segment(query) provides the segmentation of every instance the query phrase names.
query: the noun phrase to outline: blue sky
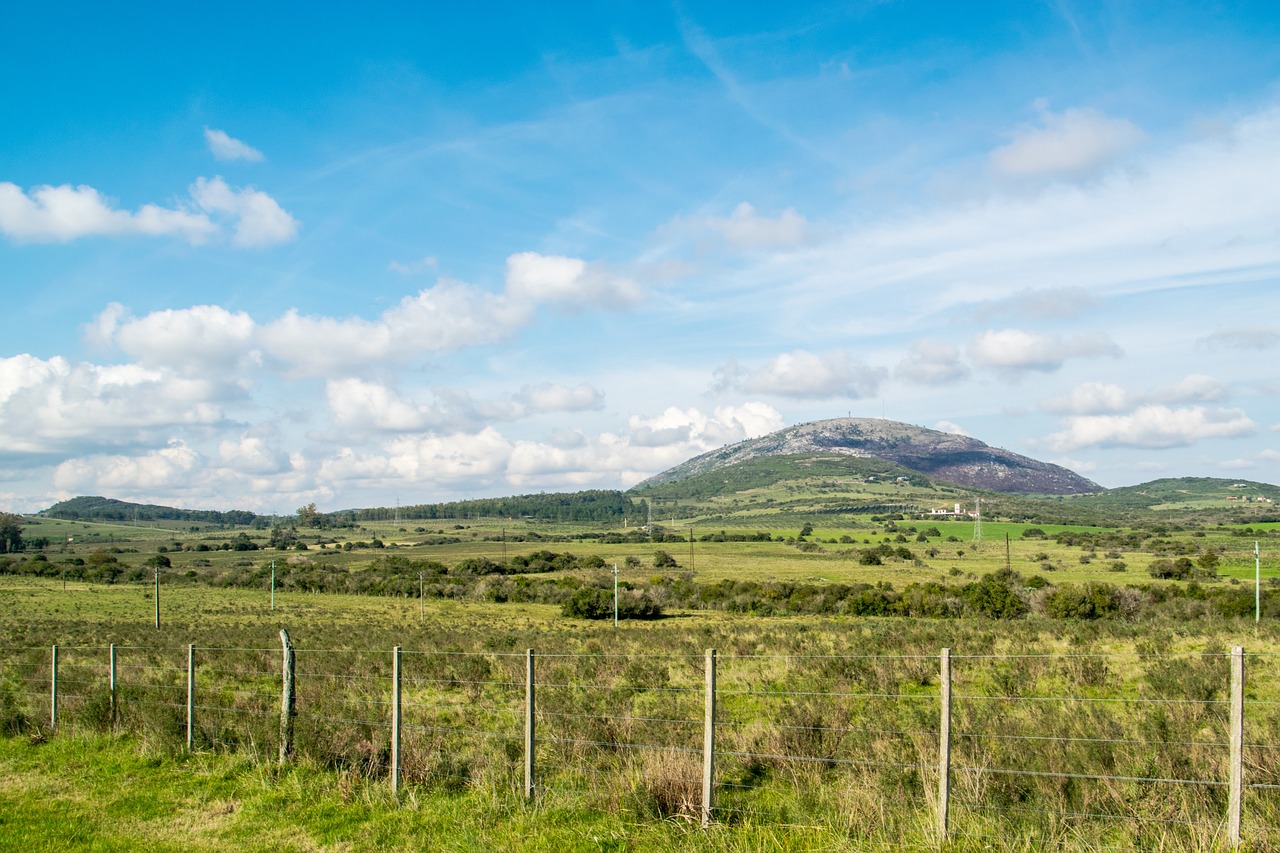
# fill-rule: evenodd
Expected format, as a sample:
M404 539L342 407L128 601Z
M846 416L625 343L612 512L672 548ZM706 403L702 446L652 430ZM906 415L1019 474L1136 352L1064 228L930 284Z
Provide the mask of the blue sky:
M624 488L695 454L795 423L835 416L881 416L957 432L1072 468L1108 487L1190 474L1280 482L1280 12L1273 4L1079 3L515 4L444 7L371 3L315 15L311 6L227 3L210 10L137 3L125 9L51 2L0 12L6 43L0 64L0 284L8 310L0 351L0 508L31 512L78 493L195 507L287 512L312 500L325 509L587 488Z

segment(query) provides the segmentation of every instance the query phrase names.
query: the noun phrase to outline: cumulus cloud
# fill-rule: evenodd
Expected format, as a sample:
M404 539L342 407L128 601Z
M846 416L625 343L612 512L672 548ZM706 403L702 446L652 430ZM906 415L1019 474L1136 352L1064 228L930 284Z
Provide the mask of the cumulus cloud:
M569 257L544 255L534 252L523 252L510 255L507 260L506 292L512 299L534 303L547 303L571 310L586 306L610 309L622 309L638 303L643 295L637 283L626 277L611 274L600 265Z
M1201 374L1190 374L1173 385L1149 391L1129 391L1114 383L1096 382L1083 382L1065 394L1045 400L1040 409L1053 414L1086 415L1110 414L1128 412L1148 403L1173 404L1222 401L1228 396L1226 386L1212 377Z
M468 286L460 282L445 280L404 299L375 320L303 315L293 310L261 327L259 338L263 352L289 369L309 375L344 374L369 363L405 363L426 352L446 352L500 340L531 319L531 307Z
M145 365L171 367L186 374L223 372L233 369L244 360L254 358L255 322L244 312L231 312L219 306L201 305L185 309L164 309L135 319L120 303L111 303L86 329L88 339L97 346L117 348Z
M371 365L407 364L425 353L450 352L503 340L534 319L538 303L618 307L639 294L628 280L608 277L583 260L523 253L508 260L508 290L494 294L448 278L408 296L374 319L305 315L295 309L263 324L247 314L209 305L163 310L136 318L123 306L112 302L86 329L89 340L101 346L117 348L145 364L167 365L183 371L225 372L236 366L265 364L298 376L349 376ZM595 407L599 401L595 392L577 389L575 406ZM538 408L538 396L550 392L531 386L524 406Z
M381 383L354 378L332 380L326 383L326 395L333 422L346 429L393 432L432 430L473 431L490 421L510 421L553 412L573 412L599 408L603 402L603 394L585 383L571 387L549 383L526 386L506 399L490 400L474 400L468 392L442 388L433 388L431 403L421 403L399 394Z
M119 209L95 189L88 186L39 186L27 193L12 183L0 182L0 231L16 240L26 242L66 242L88 236L178 236L195 245L207 242L231 228L231 244L242 247L260 247L286 241L295 237L299 223L268 194L249 188L233 188L220 177L201 178L189 187L190 201L171 209L148 203L133 212Z
M60 357L44 360L25 354L0 360L0 453L53 453L124 445L155 440L152 434L182 427L216 426L224 421L223 411L211 401L221 397L221 388L210 382L183 378L167 370L134 365L107 366L71 363Z
M953 345L928 339L924 339L913 344L908 354L897 366L894 371L895 376L920 384L934 386L949 384L965 378L969 373L969 369L961 358L959 349Z
M251 162L262 162L265 158L262 152L242 141L231 137L223 131L206 127L203 132L210 151L217 160L224 161L244 160Z
M1258 427L1242 410L1194 406L1175 408L1157 404L1142 405L1132 413L1116 415L1087 415L1068 418L1065 429L1047 437L1044 445L1056 452L1068 452L1087 447L1111 448L1115 447L1160 448L1187 446L1204 439L1245 437L1254 434Z
M567 447L559 443L517 442L513 448L508 471L508 481L514 485L528 487L548 483L569 481L580 485L608 482L629 486L691 457L729 444L777 430L783 426L782 415L766 403L750 402L741 406L717 407L710 415L695 408L681 409L672 406L657 416L631 416L625 432L602 434L594 439Z
M296 236L300 224L268 194L251 188L233 188L220 177L210 179L198 178L191 188L192 198L202 210L229 218L232 226L232 244L243 247L262 247L289 241Z
M120 455L101 455L67 460L56 468L53 477L55 487L71 492L137 495L163 493L185 489L202 467L202 458L199 453L182 443L174 440L165 448L152 450L138 456Z
M292 468L290 456L281 449L274 447L265 437L245 434L237 438L221 440L218 445L218 455L226 467L238 473L260 476L278 474Z
M1119 356L1122 352L1106 335L1101 333L1071 338L1042 334L1017 329L986 330L975 336L969 346L968 353L971 360L977 365L1012 374L1028 371L1045 372L1056 372L1067 359L1080 357Z
M165 208L152 204L143 205L135 212L117 209L94 188L83 185L37 186L27 193L15 184L0 181L0 231L16 240L26 242L66 242L86 236L140 235L145 236L178 236L196 245L205 242L217 232L217 226L204 214L186 210Z
M1087 108L1072 108L1059 113L1051 112L1043 101L1035 104L1040 113L1038 125L1021 127L1012 133L1012 141L990 153L989 163L996 175L1016 179L1051 177L1060 178L1082 178L1097 174L1124 154L1146 141L1146 134L1136 125L1125 119L1109 117L1099 111Z
M761 393L801 399L827 399L837 397L856 399L874 396L888 372L884 369L866 366L855 360L847 351L840 349L818 354L799 349L778 356L767 364L755 369L743 368L733 361L716 369L716 388L721 390L732 388L752 393Z

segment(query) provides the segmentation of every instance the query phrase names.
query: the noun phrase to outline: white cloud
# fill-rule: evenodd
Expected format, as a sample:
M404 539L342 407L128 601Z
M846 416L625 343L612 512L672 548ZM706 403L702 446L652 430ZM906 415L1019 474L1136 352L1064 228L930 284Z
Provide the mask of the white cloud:
M526 254L510 258L509 271L514 270L508 292L493 294L448 278L403 299L375 319L308 316L294 310L263 324L246 314L211 305L159 311L133 318L125 307L113 302L85 329L90 340L98 345L117 348L146 364L173 366L182 371L224 374L233 367L265 363L298 376L340 376L358 373L371 365L407 364L425 353L449 352L501 341L532 321L538 301L616 307L632 297L628 280L605 277L583 260ZM532 386L525 391L530 398L519 402L526 409L549 410L541 398L550 393L559 395L577 410L599 406L598 392L579 388L568 391Z
M242 361L256 357L253 348L256 326L251 317L243 312L231 312L219 306L201 305L185 309L169 309L153 312L141 318L132 317L126 308L118 303L112 303L86 328L87 336L95 345L117 348L146 365L171 367L183 373L223 373L235 369Z
M426 256L416 260L404 263L393 260L388 263L388 269L405 276L413 275L436 269L438 265L437 259L433 256Z
M1142 130L1128 120L1109 117L1093 109L1075 108L1056 113L1050 112L1042 102L1036 105L1041 112L1039 125L1023 127L1012 133L1012 142L993 151L990 156L991 167L999 175L1015 179L1047 177L1079 178L1094 175L1113 163L1122 155L1142 144L1148 138Z
M1257 430L1257 424L1240 409L1211 409L1201 406L1175 408L1149 403L1129 414L1117 415L1089 415L1067 418L1066 429L1046 437L1045 445L1055 452L1068 452L1087 447L1114 447L1165 448L1187 446L1204 439L1219 438L1235 438L1253 435Z
M716 387L720 389L734 388L753 393L761 393L803 399L826 399L837 397L856 399L874 396L888 372L882 368L873 368L857 362L847 351L840 349L818 354L799 349L778 356L766 365L756 369L743 369L734 361L716 369Z
M1256 463L1251 460L1242 458L1235 458L1237 459L1225 460L1219 463L1220 468L1226 470L1250 470L1256 468Z
M1227 390L1220 381L1202 374L1190 374L1175 384L1149 392L1133 392L1113 383L1087 382L1080 384L1064 395L1048 399L1041 404L1041 409L1052 414L1085 415L1115 414L1131 411L1145 404L1176 404L1202 402L1219 402L1227 398Z
M572 387L548 383L542 383L537 385L524 387L514 398L528 413L567 412L574 412L598 409L603 405L604 395L596 389L584 382Z
M90 364L72 364L59 356L45 361L26 354L0 359L0 452L29 453L33 454L72 451L135 443L154 439L151 434L184 427L215 426L223 421L222 409L210 402L222 394L214 383L177 377L172 371L135 365L105 366Z
M499 481L506 468L512 444L492 427L487 427L475 435L459 434L444 436L406 436L393 439L386 443L387 465L398 477L413 482L427 483L439 480L449 482L467 481L472 485Z
M66 242L86 236L142 235L147 236L179 236L194 244L204 243L218 231L217 227L205 214L147 204L133 212L117 209L94 188L82 185L74 188L69 185L34 187L29 194L14 184L0 181L0 231L19 241L44 242Z
M335 424L346 429L396 431L416 431L424 429L434 421L430 409L400 395L381 384L353 378L328 381L326 385L326 396L331 416Z
M776 217L772 218L760 215L752 205L742 202L734 209L729 217L707 217L702 223L707 229L722 236L727 243L734 246L760 249L798 247L809 239L810 227L805 218L792 208L785 209Z
M1250 350L1264 350L1280 345L1280 331L1272 327L1259 326L1217 330L1202 338L1197 342L1215 348Z
M949 420L941 420L934 424L933 429L943 432L964 436L968 436L971 434L961 426Z
M211 179L199 178L191 188L191 194L195 203L206 212L225 215L230 218L233 230L232 244L243 247L262 247L289 241L296 236L300 224L268 194L251 188L232 188L220 176Z
M425 352L446 352L502 340L533 317L530 307L497 295L485 293L460 282L445 280L404 299L375 320L305 316L293 310L260 328L259 339L262 351L292 370L306 375L347 374L373 363L406 363Z
M1008 373L1016 373L1025 371L1054 372L1069 358L1106 356L1119 356L1121 351L1106 335L1101 333L1071 338L1035 333L1017 329L987 330L975 336L969 347L969 357L975 364Z
M1051 320L1075 318L1093 310L1099 301L1085 289L1077 287L1058 287L1024 290L1006 298L983 301L975 312L975 317L982 321L998 318L1007 318L1011 313L1035 320Z
M894 372L895 376L921 384L935 386L953 383L965 378L969 373L969 369L961 359L959 349L953 345L928 339L914 342L908 354L897 366Z
M218 443L219 457L228 468L238 473L261 476L277 474L287 471L292 467L289 455L283 451L273 447L263 436L243 435L236 439L225 439Z
M44 242L65 242L88 236L178 236L196 246L209 241L229 226L233 245L244 247L260 247L290 240L297 234L298 222L269 195L255 189L230 187L221 177L201 178L190 186L190 202L171 209L147 203L134 212L116 208L94 188L87 186L39 186L27 193L12 183L0 182L0 231L19 241Z
M345 429L397 432L431 430L476 431L489 421L513 421L545 413L582 411L599 408L604 395L585 383L572 387L548 383L525 387L505 400L474 400L468 392L441 388L434 389L432 403L418 403L377 382L349 378L332 380L326 383L326 395L333 422Z
M567 481L582 486L592 483L627 487L698 454L782 428L784 422L779 412L766 404L751 401L741 406L718 407L708 415L695 408L683 410L672 406L656 417L633 416L629 419L628 430L622 433L604 433L594 439L566 446L562 443L517 442L513 449L508 471L508 482L515 486L528 487Z
M200 454L180 442L175 441L165 448L153 450L139 456L107 455L73 459L61 463L54 472L53 483L58 488L77 493L101 493L117 495L166 494L174 490L185 490L203 467Z
M1218 402L1228 398L1228 388L1215 378L1202 374L1190 374L1174 385L1157 390L1150 395L1150 399L1156 402L1167 403Z
M222 161L243 160L251 162L260 162L265 159L264 155L258 150L240 140L230 137L225 131L205 127L204 132L205 138L211 152L216 159Z
M511 255L507 258L506 292L513 300L553 304L568 310L574 310L587 306L617 310L634 305L642 299L642 292L634 280L607 272L602 266L571 257L542 255L535 252L524 252Z

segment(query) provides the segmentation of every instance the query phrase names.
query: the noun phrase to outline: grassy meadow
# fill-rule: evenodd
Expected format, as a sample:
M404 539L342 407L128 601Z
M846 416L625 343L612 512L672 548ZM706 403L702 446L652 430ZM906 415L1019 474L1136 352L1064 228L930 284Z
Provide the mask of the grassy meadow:
M28 518L24 536L46 540L41 555L6 556L0 579L0 849L822 850L935 849L941 648L953 650L951 850L1225 849L1229 649L1246 647L1244 836L1247 850L1280 845L1280 644L1276 522L1147 522L1112 526L984 519L980 540L971 520L817 513L830 488L818 481L707 498L695 508L656 509L657 542L626 526L494 518L368 521L348 527L297 528L287 543L272 548L272 529L174 523L118 524ZM612 622L565 617L560 602L573 589L611 590L615 563L622 587L663 598L663 618ZM706 649L718 650L716 820L709 830L698 827ZM297 644L300 676L296 753L277 764L281 628ZM538 653L538 796L528 804L520 794L525 651ZM392 648L402 646L405 719L399 798L388 789ZM869 616L821 603L839 589L897 596L899 616ZM1055 610L1051 596L1067 588L1120 603L1110 610ZM188 643L198 659L193 751L186 750L185 692ZM60 644L59 729L49 731L48 666L51 644ZM120 647L120 713L108 714L106 664L109 643ZM976 601L994 591L1022 603L999 618L974 617ZM1254 541L1261 543L1265 619L1253 622ZM867 483L868 499L892 503L917 486ZM1181 579L1152 577L1149 567L1181 559L1189 569ZM911 604L922 594L951 608L936 616ZM923 489L910 500L943 504L942 495ZM154 626L157 565L162 625Z

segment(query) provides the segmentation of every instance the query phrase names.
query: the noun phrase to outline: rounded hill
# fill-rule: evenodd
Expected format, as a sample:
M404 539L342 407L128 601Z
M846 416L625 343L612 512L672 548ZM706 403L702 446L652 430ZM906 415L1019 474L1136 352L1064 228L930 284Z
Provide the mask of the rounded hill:
M740 442L693 458L636 485L635 490L672 483L766 457L796 458L818 454L828 459L883 460L929 478L971 488L1013 494L1067 495L1102 491L1099 485L1068 469L985 444L974 438L889 420L870 418L840 418L813 422L785 428L765 436Z

